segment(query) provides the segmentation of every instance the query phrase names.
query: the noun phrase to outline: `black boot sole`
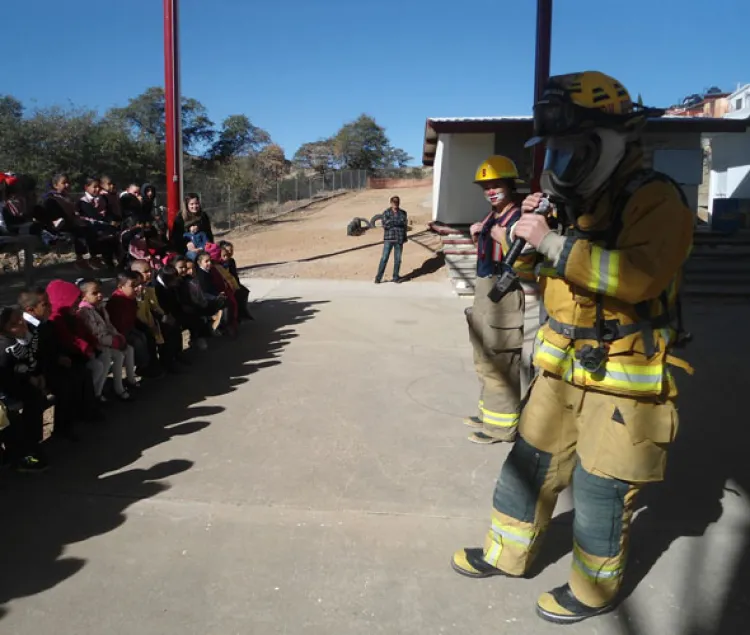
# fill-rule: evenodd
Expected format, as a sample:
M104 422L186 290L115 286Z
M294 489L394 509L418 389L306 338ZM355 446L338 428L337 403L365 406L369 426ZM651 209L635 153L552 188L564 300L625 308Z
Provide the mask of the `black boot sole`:
M588 612L584 615L576 615L564 616L547 612L537 605L536 610L537 615L543 620L554 624L561 625L575 624L591 618L601 616L614 610L614 605L606 606L594 611Z

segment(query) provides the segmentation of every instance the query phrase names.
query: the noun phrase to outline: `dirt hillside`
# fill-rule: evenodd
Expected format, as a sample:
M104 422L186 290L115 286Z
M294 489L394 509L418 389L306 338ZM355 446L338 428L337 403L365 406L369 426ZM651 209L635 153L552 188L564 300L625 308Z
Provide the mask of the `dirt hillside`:
M386 209L392 192L385 190L367 190L353 193L294 212L244 231L233 232L229 238L234 243L237 262L245 275L260 277L353 279L372 280L376 272L382 249L383 231L380 226L357 237L346 236L346 226L353 217L370 218ZM401 207L407 211L413 227L404 250L401 275L415 281L441 279L445 277L442 255L436 253L440 243L426 227L431 218L431 187L394 189L401 200ZM392 271L392 258L384 279L390 279Z

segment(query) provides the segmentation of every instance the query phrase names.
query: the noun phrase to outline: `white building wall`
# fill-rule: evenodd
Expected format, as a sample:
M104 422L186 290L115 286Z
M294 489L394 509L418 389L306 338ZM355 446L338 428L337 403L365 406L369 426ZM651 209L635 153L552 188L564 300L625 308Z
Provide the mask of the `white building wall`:
M709 214L712 213L714 198L737 198L750 199L750 131L744 133L724 134L717 134L711 138L711 175L708 206Z
M731 95L727 99L728 101L729 111L725 116L726 118L739 119L745 119L750 117L750 84L747 84Z
M482 219L487 214L488 204L484 198L481 189L473 182L477 167L494 152L494 134L441 134L439 138L434 165L433 206L433 220L455 225L470 224Z

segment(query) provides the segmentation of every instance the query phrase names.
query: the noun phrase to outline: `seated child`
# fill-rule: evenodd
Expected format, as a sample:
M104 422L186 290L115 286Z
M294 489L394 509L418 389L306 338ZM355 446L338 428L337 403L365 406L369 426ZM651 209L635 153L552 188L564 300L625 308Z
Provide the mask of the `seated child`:
M129 345L133 347L136 366L140 375L147 377L158 374L153 365L157 363L156 355L151 354L152 347L147 332L137 328L138 303L136 297L141 286L142 281L140 273L129 270L118 273L116 280L117 288L106 304L106 309L113 326L120 334L124 336Z
M204 350L208 347L205 338L211 334L209 329L203 321L193 305L188 304L184 299L181 293L181 280L174 265L166 265L157 273L155 285L156 293L159 305L163 308L166 313L175 319L180 333L179 349L180 353L182 349L181 331L185 329L190 330L191 340L191 345L200 350Z
M241 283L233 254L234 250L233 244L228 241L220 241L219 245L221 249L221 264L231 275L236 284L235 291L235 296L237 300L239 315L239 319L254 320L247 307L250 290Z
M131 217L127 223L126 229L122 232L120 237L122 248L126 254L126 266L135 259L145 259L149 261L153 268L161 268L161 258L165 252L166 244L159 237L149 220L144 220L137 217Z
M48 321L51 310L49 297L43 289L32 289L21 292L18 302L23 311L23 315L30 333L37 338L37 359L47 388L55 397L53 436L66 438L71 441L77 441L78 437L74 430L75 422L81 419L98 420L95 403L92 376L85 363L74 363L74 359L67 354L56 336L53 325Z
M99 281L92 279L80 279L78 284L82 297L78 310L78 314L97 340L97 349L106 369L112 366L114 390L116 397L122 401L130 401L134 398L126 388L134 388L138 386L135 373L134 352L133 347L128 344L124 336L115 329L111 322L106 308L104 304L104 299ZM127 384L123 383L122 372L125 364Z
M232 287L214 265L214 260L220 260L220 250L216 244L212 246L217 248L212 251L213 256L206 252L199 254L196 260L196 278L206 298L210 301L224 298L226 303L223 309L222 325L233 337L237 332L237 307Z
M137 316L139 328L147 332L149 339L157 349L160 362L163 367L171 372L175 372L175 363L178 362L189 366L188 361L182 353L182 330L176 319L165 311L159 303L151 264L146 260L136 260L131 265L131 269L138 272L141 276L143 281L138 298L138 309Z
M199 226L197 223L193 223L183 235L186 242L186 249L187 247L186 257L192 261L194 261L198 253L204 249L208 243L208 237L206 233L199 230Z
M83 366L90 373L94 396L94 404L87 404L87 411L93 420L101 418L99 404L109 368L104 366L104 361L97 356L97 340L77 314L77 307L80 300L80 291L75 284L61 280L52 280L46 288L51 307L49 322L53 329L59 351L73 362L74 366Z
M0 311L0 384L4 393L4 402L9 406L8 401L15 400L22 405L20 415L10 414L11 421L10 426L3 432L5 447L13 466L19 471L36 472L45 470L48 466L40 447L43 437L43 414L48 405L43 379L40 374L34 348L36 343L28 330L22 311L19 307L3 307Z
M190 301L201 309L201 314L204 318L211 326L211 330L214 332L219 328L223 314L222 310L225 304L224 299L209 301L204 294L198 282L195 277L195 271L196 267L194 262L186 259L185 266L185 271L182 277L183 283L186 287Z

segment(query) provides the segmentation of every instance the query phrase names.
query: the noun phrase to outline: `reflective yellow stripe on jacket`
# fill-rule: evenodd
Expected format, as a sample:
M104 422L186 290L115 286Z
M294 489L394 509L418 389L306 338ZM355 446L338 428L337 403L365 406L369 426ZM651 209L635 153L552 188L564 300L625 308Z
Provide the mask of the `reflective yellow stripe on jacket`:
M537 332L537 342L534 359L535 366L561 377L566 381L577 386L599 389L605 392L630 395L649 396L661 395L664 391L665 380L671 384L670 372L666 369L662 355L649 362L644 359L644 363L636 363L633 356L621 356L623 361L618 361L618 356L609 358L601 370L593 374L583 368L575 356L575 349L573 344L566 349L561 349L545 339L546 326Z

